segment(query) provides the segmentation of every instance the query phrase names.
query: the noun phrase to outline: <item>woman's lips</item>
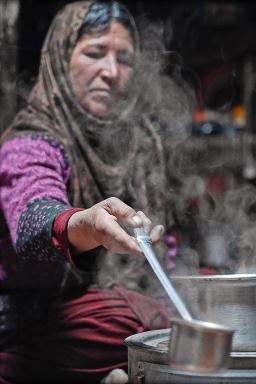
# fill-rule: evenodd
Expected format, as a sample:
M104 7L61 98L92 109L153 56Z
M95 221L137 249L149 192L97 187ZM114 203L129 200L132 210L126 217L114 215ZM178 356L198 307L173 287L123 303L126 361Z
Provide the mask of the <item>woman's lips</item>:
M106 95L111 95L112 93L110 89L104 89L96 88L98 89L94 89L90 90L90 93L94 93Z
M93 99L101 101L105 101L109 100L113 97L113 93L110 90L106 89L94 89L90 91L91 95L92 95Z

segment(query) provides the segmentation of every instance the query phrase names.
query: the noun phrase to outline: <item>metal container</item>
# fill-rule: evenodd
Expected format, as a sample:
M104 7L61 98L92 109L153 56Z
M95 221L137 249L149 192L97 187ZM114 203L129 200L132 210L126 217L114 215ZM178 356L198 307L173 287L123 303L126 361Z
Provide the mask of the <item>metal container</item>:
M256 383L256 353L252 352L232 352L230 369L224 372L212 373L197 373L180 371L169 366L169 357L168 348L172 331L171 329L162 329L135 334L126 339L125 343L128 348L128 372L130 384L165 384L169 383L176 384L231 384L231 383L242 384ZM186 346L188 350L191 350L190 346Z
M144 332L137 334L131 336L125 339L125 344L128 348L128 374L131 379L139 375L139 370L140 362L144 362L155 363L163 365L168 365L168 349L170 334L170 329L162 329L164 330L150 331Z
M208 322L203 322L195 320L189 321L181 319L171 319L172 329L170 340L169 355L168 363L173 368L182 371L187 371L199 373L209 373L225 371L230 365L230 356L232 344L233 331L226 327Z
M236 274L234 275L193 276L171 276L172 283L176 288L193 317L202 321L206 321L217 323L231 328L235 330L233 342L233 351L242 352L256 352L256 274Z

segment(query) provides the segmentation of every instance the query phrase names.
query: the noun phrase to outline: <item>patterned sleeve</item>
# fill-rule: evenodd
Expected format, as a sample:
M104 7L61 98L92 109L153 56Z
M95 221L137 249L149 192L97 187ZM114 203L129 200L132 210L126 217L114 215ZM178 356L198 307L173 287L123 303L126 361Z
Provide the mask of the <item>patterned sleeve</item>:
M16 285L28 288L54 288L60 285L67 261L66 257L52 244L52 228L55 217L61 212L70 208L66 188L70 175L70 170L67 164L63 148L56 143L40 136L27 136L10 140L3 145L0 151L0 205L7 222L13 244L16 250L13 270L16 278Z

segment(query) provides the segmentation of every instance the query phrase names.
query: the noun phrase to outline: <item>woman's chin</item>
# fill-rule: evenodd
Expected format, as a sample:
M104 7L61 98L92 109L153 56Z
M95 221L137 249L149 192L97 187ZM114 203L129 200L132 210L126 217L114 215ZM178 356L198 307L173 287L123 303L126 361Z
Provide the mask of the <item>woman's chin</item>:
M83 105L83 107L87 112L96 117L100 119L107 119L113 115L113 108L109 105L104 104L100 103L94 103L94 105Z

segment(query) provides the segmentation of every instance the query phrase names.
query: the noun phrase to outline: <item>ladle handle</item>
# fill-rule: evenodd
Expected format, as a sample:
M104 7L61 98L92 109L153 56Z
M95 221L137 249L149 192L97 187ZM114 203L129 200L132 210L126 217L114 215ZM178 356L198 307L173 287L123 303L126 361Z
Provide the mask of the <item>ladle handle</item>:
M188 320L192 320L192 318L173 286L167 277L160 264L153 250L150 238L145 232L142 228L134 228L135 236L139 246L146 257L152 268L162 285L171 300L180 314L183 319Z

